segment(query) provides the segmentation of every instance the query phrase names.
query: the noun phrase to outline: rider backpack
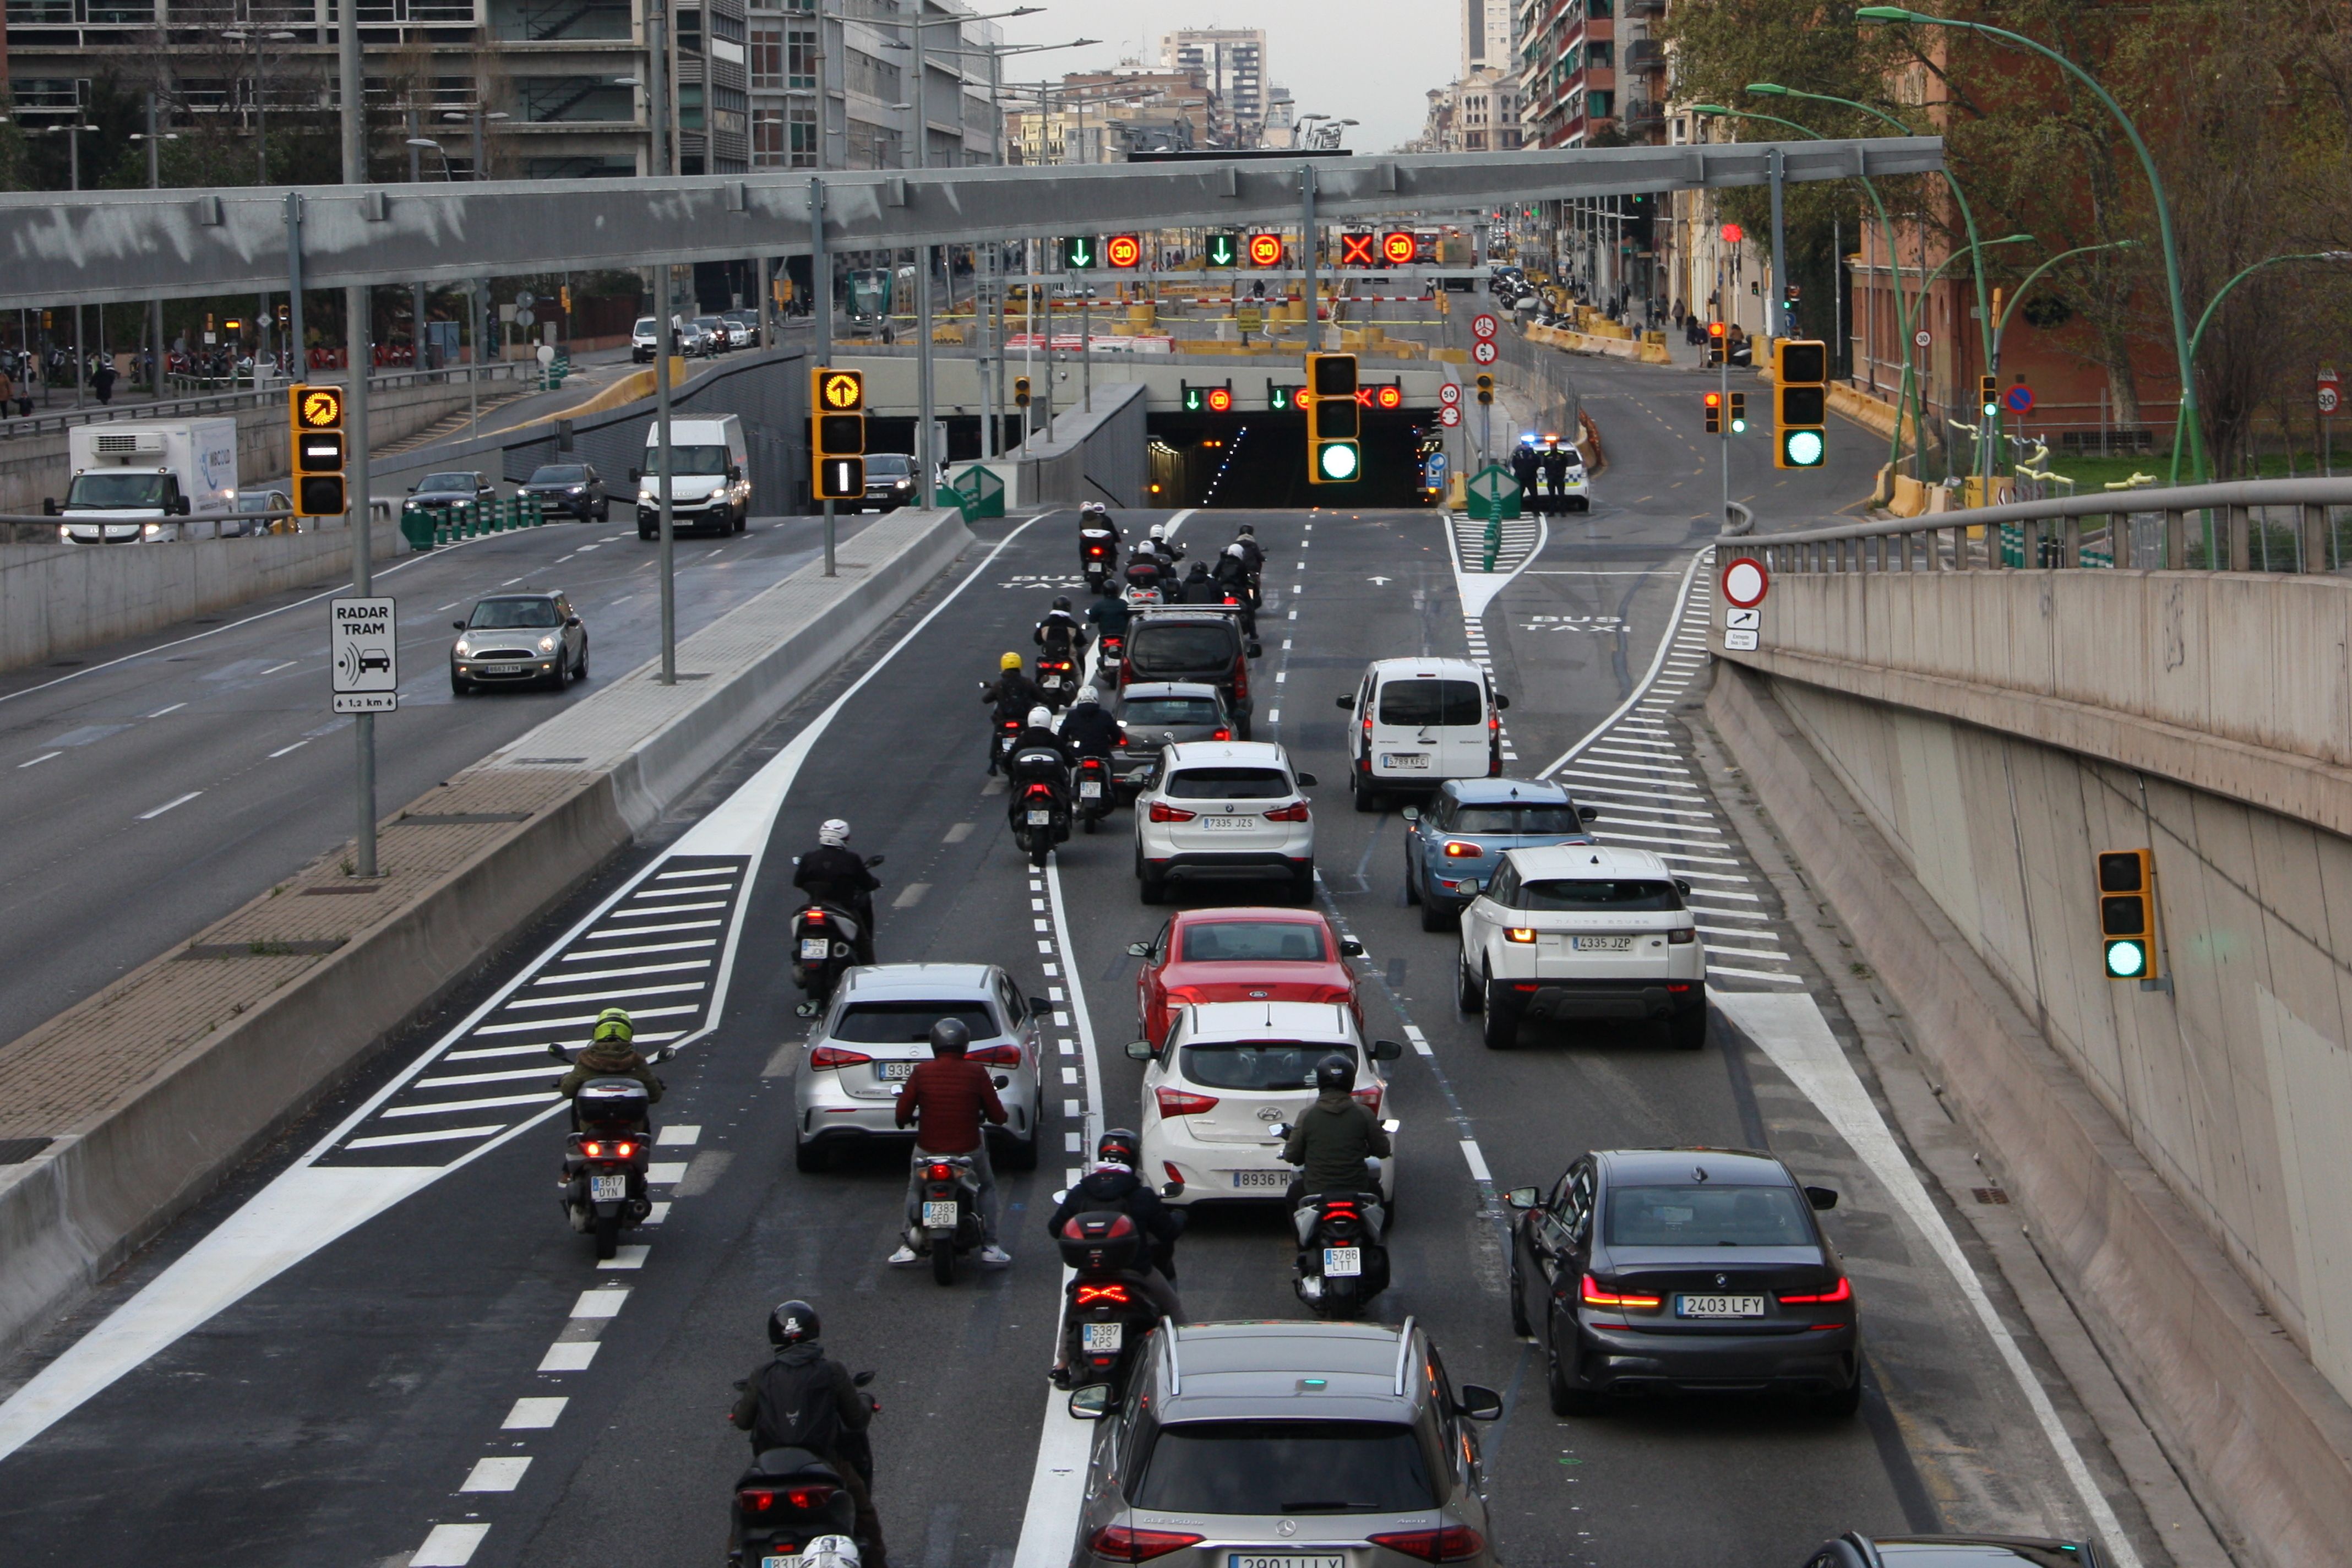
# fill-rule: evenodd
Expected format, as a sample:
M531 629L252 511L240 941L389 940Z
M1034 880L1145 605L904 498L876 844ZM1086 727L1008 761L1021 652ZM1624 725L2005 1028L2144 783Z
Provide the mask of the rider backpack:
M829 1363L821 1358L795 1365L782 1360L773 1361L760 1373L754 1426L755 1446L761 1450L782 1447L798 1447L824 1454L834 1452L845 1433L836 1403L836 1382Z

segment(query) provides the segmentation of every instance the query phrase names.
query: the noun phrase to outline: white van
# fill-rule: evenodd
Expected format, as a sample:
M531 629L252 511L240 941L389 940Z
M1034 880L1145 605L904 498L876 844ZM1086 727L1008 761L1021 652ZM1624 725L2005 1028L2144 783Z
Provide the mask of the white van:
M746 443L739 416L725 415L712 418L672 418L671 493L673 530L680 533L699 529L723 533L742 531L747 522L751 495ZM657 537L659 519L658 465L659 423L648 424L644 467L631 474L637 487L636 515L641 540Z
M1338 706L1357 715L1349 728L1350 790L1358 811L1373 811L1381 790L1433 794L1446 779L1498 776L1502 771L1498 713L1508 706L1508 699L1494 692L1484 670L1467 659L1402 657L1370 663L1356 692L1338 698Z

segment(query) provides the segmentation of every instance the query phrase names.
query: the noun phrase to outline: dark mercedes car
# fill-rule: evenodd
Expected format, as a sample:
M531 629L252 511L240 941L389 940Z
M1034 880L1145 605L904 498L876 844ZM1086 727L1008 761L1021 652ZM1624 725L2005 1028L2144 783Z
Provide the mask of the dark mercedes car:
M1837 1202L1833 1189L1801 1186L1778 1157L1749 1151L1686 1147L1591 1152L1574 1160L1549 1194L1528 1186L1507 1194L1516 1216L1510 1269L1514 1329L1546 1345L1551 1408L1563 1416L1604 1415L1616 1396L1647 1394L1759 1392L1805 1395L1829 1413L1851 1415L1861 1400L1859 1336L1853 1287L1814 1215Z
M604 483L591 464L583 463L541 465L519 489L517 494L536 497L548 513L566 513L580 521L609 521L609 500Z

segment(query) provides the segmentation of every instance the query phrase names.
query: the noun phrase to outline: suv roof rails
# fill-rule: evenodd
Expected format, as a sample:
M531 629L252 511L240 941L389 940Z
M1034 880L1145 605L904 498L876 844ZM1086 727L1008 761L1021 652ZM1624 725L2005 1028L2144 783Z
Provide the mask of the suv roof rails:
M1412 1337L1417 1321L1415 1316L1408 1315L1399 1330L1399 1353L1394 1374L1393 1394L1402 1397L1406 1392L1406 1376L1411 1356Z

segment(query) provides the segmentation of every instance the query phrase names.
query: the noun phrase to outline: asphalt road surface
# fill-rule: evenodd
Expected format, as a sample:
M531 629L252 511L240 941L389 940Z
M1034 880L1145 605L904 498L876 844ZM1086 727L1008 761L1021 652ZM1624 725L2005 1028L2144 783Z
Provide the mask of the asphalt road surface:
M1137 902L1125 813L1035 873L1013 850L982 767L985 717L971 691L1074 572L1073 517L986 524L985 545L705 786L670 841L642 847L527 944L524 956L305 1122L8 1370L40 1381L0 1412L0 1528L25 1565L148 1558L198 1564L715 1564L744 1443L722 1420L733 1383L763 1361L766 1310L787 1295L816 1304L835 1355L878 1373L877 1500L898 1564L982 1568L1065 1561L1071 1431L1046 1389L1061 1275L1040 1223L1099 1113L1132 1125L1142 1069L1119 1051L1133 1026L1131 942L1166 917ZM2080 1529L2060 1459L1925 1233L1856 1149L1853 1107L1828 1110L1727 1022L1743 999L1825 992L1679 750L1672 711L1703 689L1703 662L1673 626L1715 512L1673 421L1695 378L1635 367L1594 372L1587 395L1612 449L1594 513L1553 526L1483 615L1466 620L1444 519L1424 512L1252 514L1268 552L1259 729L1325 781L1315 795L1322 905L1360 939L1370 1032L1410 1041L1388 1108L1402 1121L1393 1283L1374 1314L1426 1324L1457 1379L1503 1389L1508 1414L1483 1435L1501 1554L1522 1564L1787 1565L1843 1528ZM1420 653L1483 656L1509 696L1510 772L1540 772L1637 694L1644 699L1561 770L1617 840L1664 849L1696 883L1720 1011L1709 1049L1684 1054L1643 1033L1530 1034L1518 1052L1491 1053L1452 1005L1453 934L1425 934L1401 895L1401 818L1348 809L1334 701L1370 658ZM1512 1333L1497 1192L1554 1179L1580 1149L1681 1142L1771 1147L1845 1200L1824 1219L1856 1279L1871 1368L1863 1414L1845 1420L1754 1400L1685 1400L1564 1422L1545 1405L1540 1349ZM1011 1268L965 1271L950 1289L883 1261L896 1242L904 1162L885 1151L814 1176L793 1168L790 1072L804 1026L784 963L791 858L837 814L883 868L881 958L995 961L1062 1010L1046 1037L1046 1156L1034 1175L1001 1174ZM562 1134L532 1083L447 1088L448 1110L394 1120L500 1002L664 878L691 873L727 924L682 962L720 962L718 1017L665 1071L661 1222L605 1268L550 1201ZM1248 1208L1200 1212L1179 1251L1192 1317L1298 1317L1282 1217ZM1782 492L1790 515L1819 515L1859 492L1836 472ZM1183 515L1181 540L1222 544L1238 513ZM473 1124L441 1142L398 1141L436 1119ZM87 1331L110 1319L133 1349L117 1355ZM267 1233L279 1258L221 1242Z

